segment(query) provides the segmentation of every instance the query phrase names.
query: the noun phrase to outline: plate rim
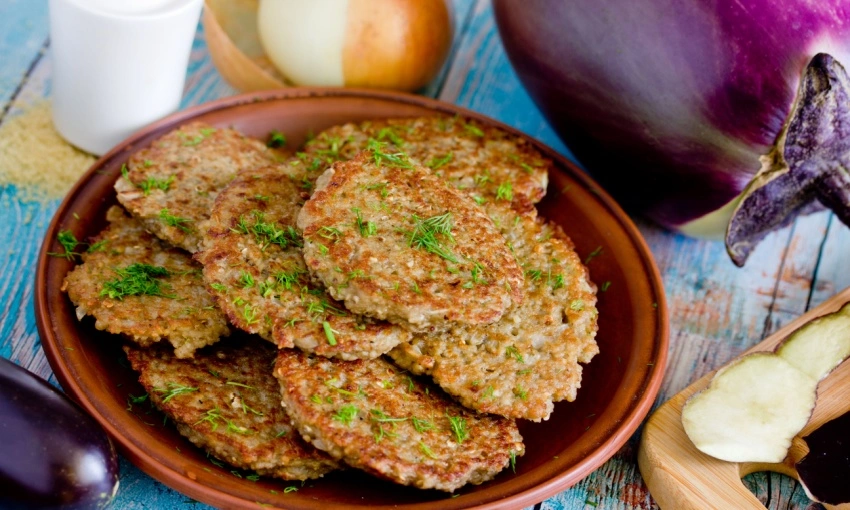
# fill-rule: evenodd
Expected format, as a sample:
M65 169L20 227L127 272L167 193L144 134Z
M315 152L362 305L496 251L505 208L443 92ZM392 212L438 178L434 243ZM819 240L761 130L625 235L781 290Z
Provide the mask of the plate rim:
M97 409L93 402L69 372L50 324L46 283L50 247L73 199L87 184L99 169L124 153L153 132L182 125L201 115L254 103L309 98L368 98L417 106L433 111L472 118L527 140L546 156L550 158L573 179L592 192L623 230L640 256L640 262L649 278L647 283L657 300L657 325L653 350L654 364L644 377L642 398L637 400L612 434L567 473L563 472L527 489L502 499L478 504L473 508L522 507L542 501L576 484L612 457L633 435L650 411L660 389L667 363L669 339L669 320L665 293L661 276L648 245L634 223L608 193L574 163L534 137L488 116L448 102L408 93L370 89L313 87L293 87L284 89L244 93L207 102L176 112L148 125L121 142L100 158L85 172L68 192L56 210L45 233L37 261L34 296L36 324L44 352L52 369L64 391L98 421L122 453L145 473L175 490L203 502L209 502L208 493L213 490L218 500L210 504L223 504L229 507L243 507L254 503L194 480L166 466L124 437ZM404 508L430 507L434 502L404 504ZM447 500L440 500L445 507L454 506Z

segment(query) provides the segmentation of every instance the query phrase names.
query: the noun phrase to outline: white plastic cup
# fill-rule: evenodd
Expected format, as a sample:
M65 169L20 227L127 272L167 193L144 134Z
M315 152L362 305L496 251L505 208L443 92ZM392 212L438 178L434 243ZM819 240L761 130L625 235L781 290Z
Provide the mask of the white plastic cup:
M101 155L140 128L178 109L182 95L190 52L204 0L49 0L50 30L52 65L52 108L54 125L60 134L72 144L90 153Z

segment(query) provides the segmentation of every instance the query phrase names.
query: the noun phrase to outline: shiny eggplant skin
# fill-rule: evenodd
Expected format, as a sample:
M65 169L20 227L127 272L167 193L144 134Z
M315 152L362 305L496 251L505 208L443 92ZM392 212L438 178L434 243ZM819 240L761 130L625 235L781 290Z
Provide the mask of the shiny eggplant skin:
M37 376L5 359L0 358L0 508L81 509L103 508L111 502L118 488L118 459L113 445L100 425L58 390Z

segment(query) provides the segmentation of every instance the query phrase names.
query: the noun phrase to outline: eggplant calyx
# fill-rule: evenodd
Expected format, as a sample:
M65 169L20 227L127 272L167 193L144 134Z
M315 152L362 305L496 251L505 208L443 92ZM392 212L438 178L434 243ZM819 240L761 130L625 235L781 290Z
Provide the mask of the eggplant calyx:
M726 235L726 245L729 255L737 266L743 266L752 250L767 234L791 223L797 215L810 213L828 207L844 223L850 225L850 130L850 78L842 65L828 54L821 53L814 56L805 69L794 105L785 128L780 134L772 151L761 158L762 166L745 191L728 224Z

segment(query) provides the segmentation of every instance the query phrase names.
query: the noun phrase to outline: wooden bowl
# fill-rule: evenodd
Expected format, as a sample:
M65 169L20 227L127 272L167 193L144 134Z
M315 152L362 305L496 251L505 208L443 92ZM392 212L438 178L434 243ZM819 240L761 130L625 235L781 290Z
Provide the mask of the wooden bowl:
M547 423L519 422L527 447L526 455L518 460L515 474L509 468L489 483L461 488L456 496L395 485L352 470L307 483L296 492L282 492L293 483L264 479L253 482L233 476L228 469L216 467L157 413L128 412L127 395L144 393L120 350L121 338L94 330L92 319L77 321L72 303L59 289L73 262L47 255L51 251L61 251L55 238L61 230L71 230L80 240L97 233L105 225L104 211L115 202L114 183L129 156L179 125L195 120L233 128L261 138L274 128L285 133L293 146L303 143L308 135L335 124L372 118L462 114L521 136L517 131L474 112L434 100L405 94L351 89L290 88L272 92L246 94L205 104L170 116L137 133L104 156L77 183L60 206L49 227L38 260L35 301L37 326L49 361L65 391L101 423L126 457L151 476L197 500L219 507L256 509L256 503L296 509L381 508L452 509L479 506L486 508L528 506L572 486L607 460L627 441L649 411L662 380L667 355L668 329L663 286L646 244L628 217L591 179L558 154L534 140L529 141L556 163L547 196L539 205L541 214L562 225L583 256L602 248L588 265L595 283L611 282L607 291L599 293L599 342L601 353L585 368L583 384L574 403L559 402Z
M224 79L237 90L248 92L277 89L288 86L266 55L259 40L257 25L258 0L206 0L202 18L205 36L213 63Z

